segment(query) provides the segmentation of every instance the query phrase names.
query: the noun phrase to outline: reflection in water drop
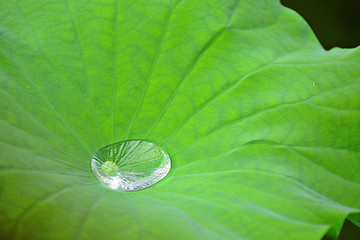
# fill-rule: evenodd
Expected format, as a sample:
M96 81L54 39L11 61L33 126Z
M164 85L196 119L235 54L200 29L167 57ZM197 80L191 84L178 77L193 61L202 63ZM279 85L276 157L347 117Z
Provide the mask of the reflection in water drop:
M153 185L166 176L170 170L171 164L169 156L165 151L165 150L151 142L140 140L130 140L117 143L103 147L97 152L94 155L91 162L91 167L93 172L100 182L106 186L113 189L123 191L134 191L143 189Z

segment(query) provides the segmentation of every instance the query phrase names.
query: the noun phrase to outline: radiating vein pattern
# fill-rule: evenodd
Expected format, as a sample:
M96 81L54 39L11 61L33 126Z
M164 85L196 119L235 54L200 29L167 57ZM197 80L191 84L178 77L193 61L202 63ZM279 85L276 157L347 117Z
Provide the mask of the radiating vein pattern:
M44 0L0 1L0 239L80 239L184 239L188 240L243 239L272 239L317 240L326 234L336 239L346 216L360 227L360 48L324 50L307 24L299 15L281 6L278 0ZM80 187L66 187L87 182L92 184Z

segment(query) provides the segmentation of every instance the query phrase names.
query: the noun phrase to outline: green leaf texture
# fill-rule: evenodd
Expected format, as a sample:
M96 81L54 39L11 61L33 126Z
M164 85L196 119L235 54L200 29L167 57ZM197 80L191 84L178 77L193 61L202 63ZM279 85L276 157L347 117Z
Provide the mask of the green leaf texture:
M305 21L298 14L280 5L278 0L55 0L5 0L0 3L0 239L84 240L89 239L117 240L122 239L320 239L325 234L336 238L347 215L356 224L360 226L360 48L324 50ZM128 139L147 139L165 148L172 159L172 169L167 177L150 188L135 192L121 192L109 190L100 184L90 170L91 157L100 147Z

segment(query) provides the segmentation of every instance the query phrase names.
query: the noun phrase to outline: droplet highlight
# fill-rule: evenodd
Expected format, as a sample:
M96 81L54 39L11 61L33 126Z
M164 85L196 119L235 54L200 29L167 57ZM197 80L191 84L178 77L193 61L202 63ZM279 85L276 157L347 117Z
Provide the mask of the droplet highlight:
M143 140L129 140L105 146L95 153L91 161L91 167L94 174L102 184L112 189L123 191L135 191L150 187L165 177L168 173L170 171L171 165L170 157L164 149L157 145L151 142Z

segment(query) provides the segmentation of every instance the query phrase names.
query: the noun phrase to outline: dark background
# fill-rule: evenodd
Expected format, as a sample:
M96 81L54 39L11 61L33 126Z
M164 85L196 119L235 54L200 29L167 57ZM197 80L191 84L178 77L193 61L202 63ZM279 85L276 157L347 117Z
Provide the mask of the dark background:
M360 46L360 0L281 0L281 3L285 6L294 10L300 14L308 23L316 35L323 47L328 50L334 47L349 48ZM348 220L346 220L343 226L342 230L338 239L341 240L360 240L360 229ZM324 236L323 240L328 240L330 239Z
M325 49L330 49L334 47L351 48L356 47L360 45L360 0L281 0L281 3L285 6L294 10L300 14L308 23Z

